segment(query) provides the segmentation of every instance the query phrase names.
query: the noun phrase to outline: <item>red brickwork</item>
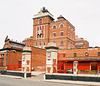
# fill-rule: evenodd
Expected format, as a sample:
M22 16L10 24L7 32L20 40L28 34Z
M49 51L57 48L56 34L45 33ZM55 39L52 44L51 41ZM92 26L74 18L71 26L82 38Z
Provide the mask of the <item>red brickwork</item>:
M7 70L9 70L20 71L21 69L20 68L21 64L18 62L22 60L22 52L10 50L9 52L8 50L8 54L7 65Z
M67 20L62 16L61 15L59 16L57 21L54 21L53 17L49 16L51 15L42 16L42 15L41 13L41 17L37 17L33 18L33 40L32 38L28 38L26 42L26 46L29 47L29 46L33 46L41 48L43 48L47 46L49 42L55 42L57 46L58 47L62 49L69 48L75 48L75 27ZM42 30L41 35L39 34L38 33L39 30ZM54 38L54 34L55 32L55 36ZM45 12L42 13L45 14ZM40 38L37 37L40 36ZM47 12L49 13L48 10ZM41 23L40 21L41 19ZM54 27L55 25L55 29Z
M24 46L29 47L33 46L33 37L29 37L31 38L27 38L26 43L26 45Z
M75 35L75 28L69 21L65 20L61 21L58 21L50 23L50 42L55 42L57 46L58 47L63 49L66 48L74 48L75 46L74 47ZM53 33L56 33L56 35L54 38ZM57 26L56 27L54 30L53 26ZM63 25L63 27L62 28L59 26ZM61 34L62 31L63 34ZM60 42L63 41L63 43Z
M75 36L75 48L89 48L89 42L88 41L83 39L84 38L78 38L78 36Z
M45 71L46 69L45 70L46 66L46 50L41 49L33 47L32 48L32 54L31 61L32 59L31 68L33 67L33 70L38 71Z
M100 53L100 48L85 48L83 49L74 49L62 50L58 50L58 70L60 70L60 72L63 71L65 72L66 69L73 69L73 61L78 61L78 70L100 70L100 58L99 51ZM63 55L64 54L66 55ZM65 56L67 57L64 57Z

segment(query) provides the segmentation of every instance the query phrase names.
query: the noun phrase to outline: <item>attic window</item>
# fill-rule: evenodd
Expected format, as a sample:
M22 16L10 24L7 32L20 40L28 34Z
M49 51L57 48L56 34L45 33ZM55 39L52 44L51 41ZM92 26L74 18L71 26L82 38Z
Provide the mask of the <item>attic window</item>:
M42 24L42 19L40 19L39 22L39 24Z

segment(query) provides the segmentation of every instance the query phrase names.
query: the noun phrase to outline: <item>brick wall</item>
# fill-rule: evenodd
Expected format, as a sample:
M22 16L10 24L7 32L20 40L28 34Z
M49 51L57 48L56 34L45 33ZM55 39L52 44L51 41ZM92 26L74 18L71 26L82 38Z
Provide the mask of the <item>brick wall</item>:
M65 61L66 58L69 59L73 59L86 58L100 58L100 56L98 56L98 52L100 52L100 48L84 48L82 49L74 49L62 50L58 50L59 58L60 59L62 60L63 58ZM63 53L67 54L66 55L66 56L67 57L63 57ZM86 56L86 52L88 52L88 56ZM76 57L74 57L74 53L76 53Z
M62 68L65 72L65 69L73 69L73 61L78 61L78 70L92 70L92 66L94 63L96 68L97 65L97 69L95 68L97 70L100 70L100 55L99 57L98 52L100 52L100 48L85 48L81 49L74 49L62 50L58 50L58 70L59 68L61 73ZM74 53L76 53L76 57L74 57ZM87 51L87 55L86 57L86 53Z
M21 71L20 66L22 64L18 64L20 63L18 62L22 60L22 52L10 50L9 49L8 54L7 66L7 70Z
M31 61L32 59L31 68L33 68L33 70L38 71L45 71L46 69L45 70L46 66L46 50L38 48L32 47L32 57Z

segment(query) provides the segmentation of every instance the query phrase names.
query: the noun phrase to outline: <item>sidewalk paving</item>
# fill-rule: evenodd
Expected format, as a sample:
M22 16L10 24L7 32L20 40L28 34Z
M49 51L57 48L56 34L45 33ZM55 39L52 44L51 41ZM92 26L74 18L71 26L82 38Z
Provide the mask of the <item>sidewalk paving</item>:
M96 86L100 86L100 82L90 82L80 81L76 81L64 80L43 80L46 82L50 82L59 83L70 84L83 85Z
M0 77L6 77L20 79L18 78L23 79L35 81L41 81L46 82L59 83L69 84L82 85L95 86L100 86L100 82L92 82L80 81L76 81L66 80L62 80L48 79L44 80L44 79L32 77L33 78L25 78L18 76L4 75L0 75Z
M17 76L5 75L0 75L0 77L4 77L13 78L18 78L22 79L24 77Z

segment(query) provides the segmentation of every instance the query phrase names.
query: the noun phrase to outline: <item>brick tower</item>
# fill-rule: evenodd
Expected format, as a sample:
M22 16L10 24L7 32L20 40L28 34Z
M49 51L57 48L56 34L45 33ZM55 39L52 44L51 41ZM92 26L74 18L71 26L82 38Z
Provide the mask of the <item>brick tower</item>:
M38 14L34 15L33 22L33 46L41 48L45 48L46 46L49 42L49 37L50 33L49 35L50 31L49 33L50 29L49 31L50 27L50 23L55 19L53 19L53 15L46 9L44 8L46 7L43 7Z
M44 8L46 7L43 7L38 14L34 15L33 22L33 37L27 39L26 44L27 47L32 46L36 47L43 48L47 47L48 43L51 42L56 43L56 46L60 48L61 49L68 49L75 48L75 27L66 19L61 15L57 18L57 21L54 21L53 15L46 9Z

